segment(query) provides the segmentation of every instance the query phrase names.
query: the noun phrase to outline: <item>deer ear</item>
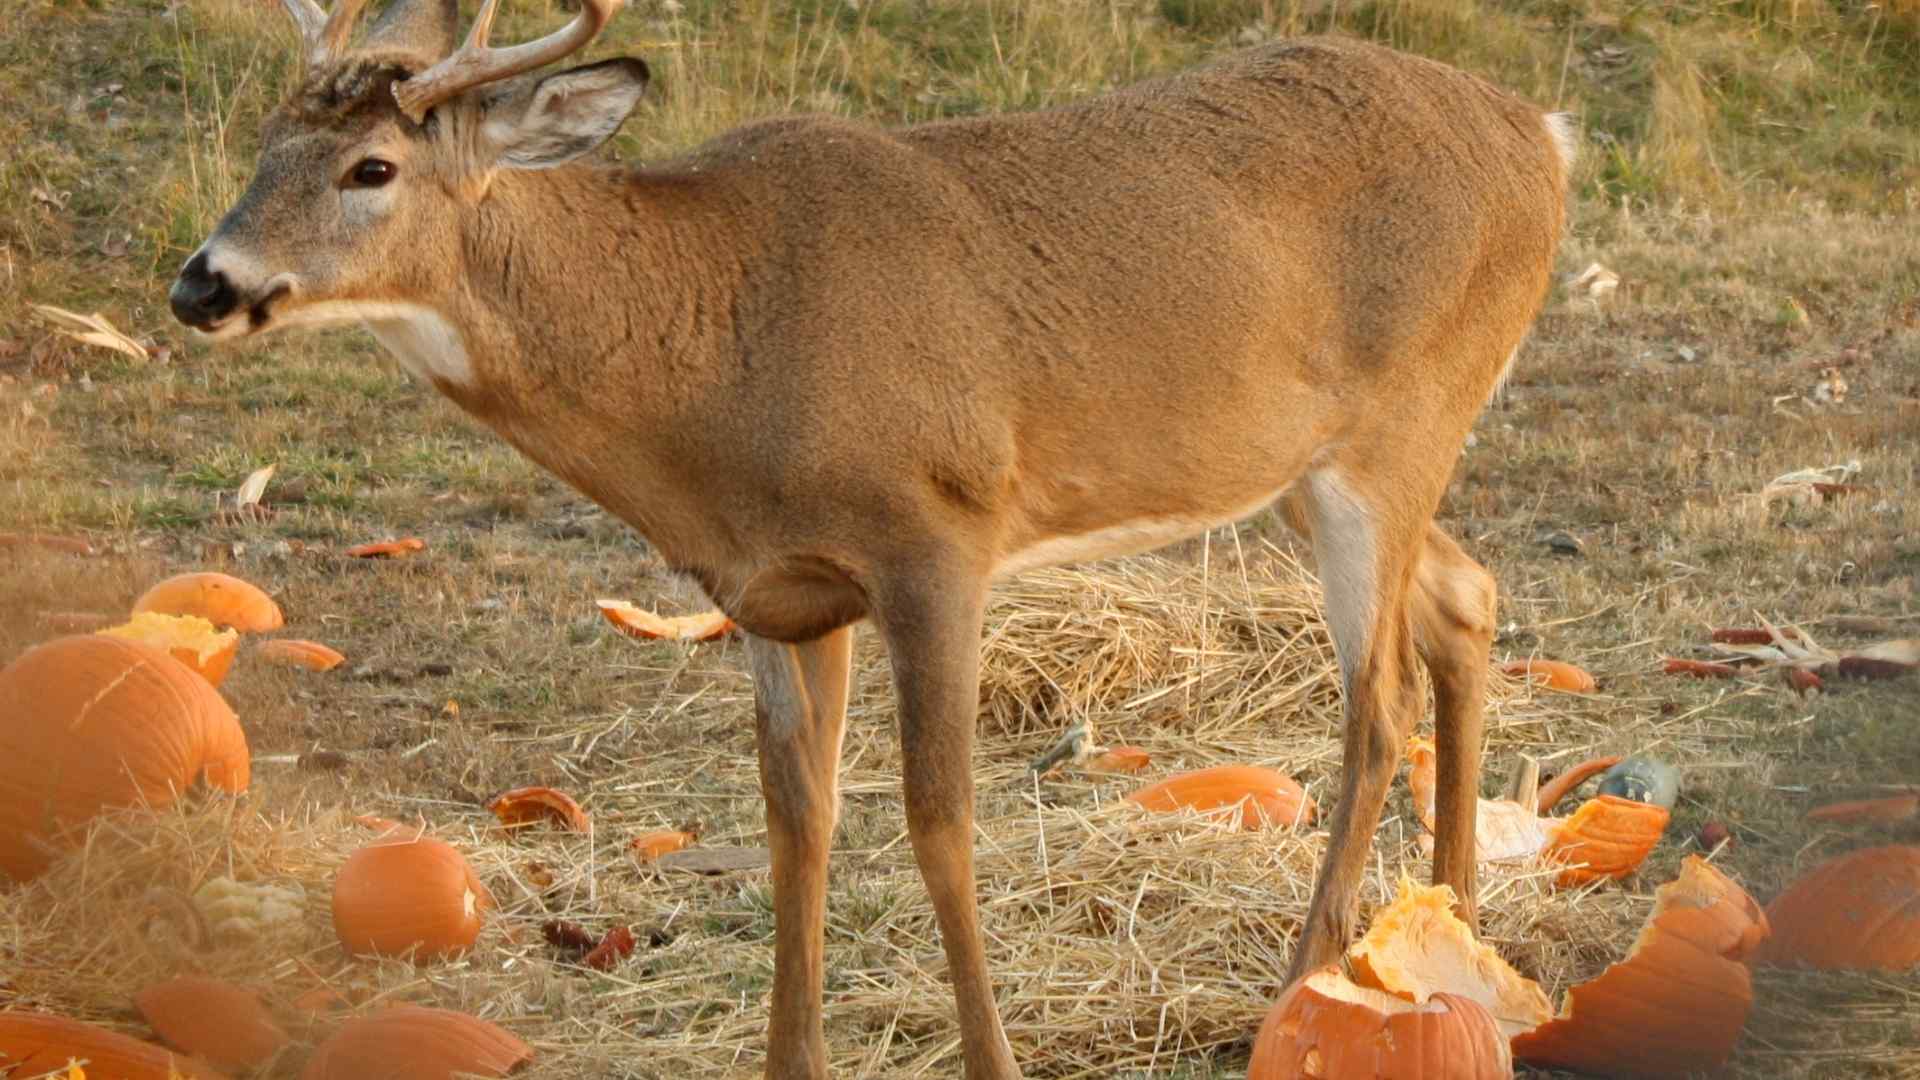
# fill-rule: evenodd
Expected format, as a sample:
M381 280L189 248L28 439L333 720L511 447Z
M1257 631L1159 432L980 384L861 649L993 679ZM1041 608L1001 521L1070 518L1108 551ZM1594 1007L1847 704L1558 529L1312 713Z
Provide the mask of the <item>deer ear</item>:
M543 169L563 165L595 149L615 133L639 101L650 75L646 63L633 58L621 58L566 70L539 80L528 93L510 94L489 104L483 132L496 151L495 164L508 168Z

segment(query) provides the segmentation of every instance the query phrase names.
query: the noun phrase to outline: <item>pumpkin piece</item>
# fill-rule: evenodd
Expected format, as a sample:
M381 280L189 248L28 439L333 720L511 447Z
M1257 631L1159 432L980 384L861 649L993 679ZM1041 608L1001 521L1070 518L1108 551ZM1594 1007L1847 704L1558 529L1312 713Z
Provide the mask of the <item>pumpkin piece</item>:
M1590 673L1575 665L1559 661L1531 658L1507 662L1501 665L1501 672L1511 677L1523 678L1549 688L1574 693L1593 693L1597 688L1597 682Z
M1417 1005L1387 993L1354 984L1331 965L1299 980L1283 993L1259 1029L1246 1080L1510 1080L1513 1066L1507 1040L1485 1008L1468 998L1442 992Z
M641 863L651 862L665 855L679 851L694 843L697 838L693 832L684 830L657 830L644 833L632 840L628 846Z
M503 793L489 803L489 808L507 829L518 829L544 821L550 821L568 830L582 833L590 831L590 820L584 810L569 796L553 788L534 786L513 789Z
M1482 862L1522 859L1538 854L1548 841L1552 823L1515 801L1478 798L1476 807L1475 830L1476 860ZM1429 833L1434 832L1437 779L1436 753L1432 740L1416 736L1410 740L1408 750L1411 765L1409 779L1418 817Z
M494 899L457 849L439 840L418 836L396 840L390 835L352 853L336 875L332 899L333 922L340 941L350 953L401 956L411 953L416 963L464 954L477 937L486 911L494 906Z
M1663 663L1663 673L1671 675L1682 675L1698 679L1719 678L1733 678L1738 674L1737 669L1728 664L1679 658L1666 658Z
M1535 1027L1550 1016L1550 1004L1540 987L1514 970L1492 947L1480 942L1454 912L1454 894L1447 885L1421 886L1402 876L1395 901L1378 912L1366 934L1346 955L1356 983L1418 1004L1442 992L1466 997L1484 1007L1507 1036Z
M1760 949L1755 962L1775 967L1804 967L1822 970L1872 970L1905 971L1920 964L1920 846L1894 845L1862 849L1826 861L1796 880L1765 909L1774 932Z
M277 639L262 643L256 652L263 658L276 663L303 668L315 672L327 672L339 666L346 660L344 655L329 647L319 643L302 639Z
M1537 811L1543 815L1548 813L1568 794L1595 774L1602 773L1620 763L1623 759L1618 754L1593 759L1580 763L1555 776L1540 787L1537 803Z
M449 1080L470 1074L489 1077L504 1077L522 1067L535 1056L532 1047L499 1026L461 1012L415 1006L396 1006L347 1021L318 1047L301 1075L302 1080L363 1080L390 1077L412 1080Z
M134 995L134 1005L163 1041L185 1053L195 1055L222 1068L244 1071L259 1067L277 1054L290 1038L276 1022L257 994L222 980L185 976L148 986Z
M1142 748L1130 746L1118 746L1106 750L1090 759L1085 767L1088 772L1119 774L1133 774L1143 771L1151 762L1151 755Z
M1654 909L1626 957L1594 979L1572 988L1556 1018L1512 1039L1515 1057L1530 1064L1608 1076L1680 1077L1716 1071L1729 1060L1753 1001L1750 974L1742 961L1767 937L1768 919L1745 891L1699 856L1687 856L1678 878L1658 889Z
M151 612L143 612L133 616L130 621L98 632L110 636L141 642L163 650L207 680L214 687L220 686L230 669L236 653L239 637L235 630L216 631L212 623L198 616L177 616Z
M38 1076L55 1075L72 1061L85 1061L83 1069L98 1080L225 1080L224 1076L213 1068L187 1059L162 1047L90 1024L51 1014L0 1010L0 1075Z
M1296 781L1273 770L1258 766L1222 765L1180 774L1125 796L1127 800L1151 811L1170 812L1189 810L1204 813L1221 812L1238 819L1242 830L1313 823L1318 808Z
M1905 794L1873 799L1836 802L1812 809L1805 815L1807 820L1836 824L1866 822L1887 824L1905 820L1920 810L1920 792L1910 792Z
M1543 853L1547 861L1569 864L1555 879L1558 887L1573 887L1600 880L1623 878L1635 870L1658 843L1671 816L1665 807L1603 794L1586 801L1574 815L1559 824Z
M644 640L676 640L702 642L718 640L738 628L727 615L717 610L694 615L666 618L622 600L600 599L595 603L609 623L629 636Z
M363 558L394 558L407 557L414 553L425 549L427 545L423 538L409 537L384 541L365 543L347 548L344 553L350 557Z
M135 603L132 613L155 612L163 614L200 616L217 626L226 626L244 633L260 633L282 628L284 621L280 608L263 590L241 579L223 573L210 571L180 574L164 580L148 589Z
M84 635L55 639L27 651L0 672L0 873L21 881L37 876L72 838L66 834L104 810L139 805L167 807L199 778L233 794L247 790L250 761L246 739L232 710L209 683L164 652L147 645L115 637Z

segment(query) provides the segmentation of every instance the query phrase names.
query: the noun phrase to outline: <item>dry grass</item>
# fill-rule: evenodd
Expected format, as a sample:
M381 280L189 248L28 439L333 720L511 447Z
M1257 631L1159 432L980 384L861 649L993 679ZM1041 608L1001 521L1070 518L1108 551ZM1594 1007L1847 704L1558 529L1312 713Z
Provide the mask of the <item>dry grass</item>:
M122 611L148 582L175 570L222 565L273 589L296 635L327 640L352 658L330 677L241 663L226 687L260 756L341 751L339 770L263 763L248 799L103 822L85 853L32 886L0 891L0 1006L58 1008L144 1034L126 1001L144 979L190 966L260 983L279 1001L323 980L364 998L449 1003L497 1019L541 1047L541 1076L752 1076L760 1063L771 962L771 897L765 875L666 876L632 865L620 846L630 833L699 819L710 847L765 842L751 743L751 691L737 647L639 646L608 631L590 601L609 594L676 611L699 605L632 536L477 429L353 335L284 338L217 354L180 340L159 302L167 279L244 180L259 118L286 74L289 36L275 5L248 0L86 5L33 0L0 6L0 311L0 527L82 532L107 553L91 560L0 548L0 662L48 636L43 611ZM1807 806L1920 779L1916 682L1844 686L1805 702L1767 679L1682 684L1655 674L1660 656L1688 654L1714 624L1869 615L1914 635L1920 480L1920 255L1912 243L1920 165L1920 26L1910 3L1331 3L1265 0L689 3L679 14L637 2L607 45L656 60L662 92L621 138L620 154L659 158L741 119L799 107L892 121L1047 104L1280 32L1356 32L1464 65L1582 116L1591 140L1561 270L1599 261L1622 273L1620 292L1600 304L1557 291L1503 396L1479 423L1441 517L1503 585L1501 657L1536 653L1580 661L1602 677L1602 694L1576 699L1497 681L1487 768L1496 776L1521 751L1557 767L1594 753L1648 750L1680 764L1687 778L1669 835L1638 880L1570 896L1512 869L1490 873L1481 899L1489 935L1523 971L1558 989L1605 967L1707 820L1734 828L1721 862L1763 900L1813 860L1869 842L1920 841L1914 825L1863 833L1809 827ZM1234 759L1293 772L1325 803L1337 774L1337 703L1312 588L1273 522L1260 518L1160 557L1034 575L1000 590L989 622L980 743L980 866L991 957L1015 1045L1034 1076L1234 1077L1289 949L1321 838L1143 817L1114 801L1128 783L1075 776L1035 787L1023 765L1075 721L1154 752L1156 773ZM958 1048L930 917L904 842L883 658L867 635L845 755L845 809L830 901L828 1034L843 1076L953 1076ZM422 819L466 849L506 907L467 961L423 967L345 959L327 928L327 883L365 811ZM1765 975L1736 1071L1780 1078L1920 1075L1915 975ZM139 898L229 872L303 882L309 899L304 935L277 948L180 952ZM171 361L136 368L75 347L25 316L28 300L93 311L175 348ZM484 800L527 782L566 787L595 815L595 836L493 834ZM551 914L645 930L636 960L606 975L559 963L534 934ZM1873 494L1816 511L1759 508L1748 496L1782 471L1852 459ZM220 520L215 496L267 461L306 493L260 524ZM1377 904L1402 869L1424 873L1396 792L1366 890ZM424 534L429 552L394 564L340 558L346 542ZM1799 400L1832 364L1853 387L1838 407ZM1554 556L1539 539L1562 529L1587 542L1581 558ZM559 17L523 2L504 35Z

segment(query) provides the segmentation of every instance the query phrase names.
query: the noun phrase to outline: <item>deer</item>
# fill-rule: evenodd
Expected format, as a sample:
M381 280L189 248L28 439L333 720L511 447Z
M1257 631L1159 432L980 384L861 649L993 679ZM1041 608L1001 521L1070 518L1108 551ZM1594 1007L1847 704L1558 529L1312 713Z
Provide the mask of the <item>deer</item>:
M1468 431L1510 368L1549 291L1575 146L1572 121L1446 65L1354 39L1315 36L1238 50L1181 72L1038 110L886 127L818 114L746 123L672 160L636 166L592 158L639 105L651 72L635 57L544 70L596 39L625 0L587 0L561 29L510 47L489 42L499 0L485 0L463 39L456 0L392 0L354 43L363 0L282 0L302 35L302 75L264 122L254 177L170 286L171 312L218 343L299 327L360 324L402 365L525 455L632 527L743 629L777 916L764 1074L782 1080L828 1076L822 997L828 868L855 627L870 623L890 657L909 844L938 922L968 1080L1018 1078L985 958L973 862L973 759L985 604L994 582L1036 568L1148 551L1274 508L1312 550L1344 699L1342 765L1321 863L1286 979L1336 960L1352 937L1361 874L1407 735L1426 710L1415 661L1430 672L1439 755L1434 876L1475 922L1474 822L1496 581L1433 521Z

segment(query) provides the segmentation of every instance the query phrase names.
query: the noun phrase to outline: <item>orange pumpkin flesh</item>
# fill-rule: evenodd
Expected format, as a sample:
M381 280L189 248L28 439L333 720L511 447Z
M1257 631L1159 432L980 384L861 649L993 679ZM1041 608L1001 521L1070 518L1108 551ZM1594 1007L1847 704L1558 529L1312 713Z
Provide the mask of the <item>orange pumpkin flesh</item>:
M1370 930L1346 954L1356 983L1418 1004L1441 992L1469 998L1485 1008L1507 1036L1533 1028L1550 1016L1550 1006L1541 988L1515 971L1493 948L1476 939L1471 929L1453 913L1454 894L1448 886L1419 886L1403 876L1395 902L1377 912Z
M1598 686L1593 676L1580 667L1564 662L1536 658L1508 662L1501 665L1501 672L1511 677L1524 678L1553 689L1576 693L1592 693Z
M1539 853L1548 842L1554 823L1542 818L1535 812L1513 801L1481 799L1477 800L1475 826L1476 861L1487 862L1527 858ZM1436 752L1432 740L1416 737L1410 740L1408 750L1410 761L1409 786L1413 794L1417 816L1430 834L1434 829L1437 776Z
M666 618L640 608L626 601L602 599L595 602L605 618L618 629L629 636L645 640L659 639L704 642L719 639L737 628L723 612L715 611L695 615Z
M1569 864L1555 880L1560 887L1573 887L1600 880L1621 878L1637 869L1661 838L1671 814L1664 807L1603 794L1586 801L1573 816L1560 823L1543 853L1548 861Z
M0 1075L66 1077L68 1061L83 1061L86 1075L102 1080L225 1080L221 1073L177 1055L163 1047L82 1022L50 1014L0 1011Z
M180 977L146 987L134 995L134 1005L164 1042L184 1052L197 1056L223 1068L244 1071L258 1067L272 1058L289 1039L256 994L221 980L200 977Z
M1127 800L1152 811L1169 812L1189 810L1205 813L1223 811L1238 815L1243 830L1313 823L1318 808L1296 781L1271 769L1256 766L1222 765L1180 774L1125 796Z
M524 787L506 791L490 802L489 808L507 829L517 829L549 820L568 830L584 833L590 831L590 820L582 808L569 795L549 787Z
M1513 1073L1507 1040L1487 1010L1470 999L1442 992L1419 1004L1351 982L1332 966L1304 977L1284 993L1261 1025L1246 1080L1508 1080Z
M341 943L350 953L400 956L411 953L418 963L462 954L474 943L486 911L494 906L493 898L457 849L434 838L391 833L353 853L337 873L332 898L333 923Z
M692 832L681 830L657 830L642 834L630 842L630 849L641 862L651 862L667 854L681 850L693 843L697 839Z
M309 671L324 672L334 669L345 661L345 656L332 648L319 643L301 639L277 639L262 643L257 651L262 658L276 663L303 668Z
M1086 769L1091 772L1119 774L1133 774L1144 770L1151 762L1151 755L1143 749L1131 746L1120 746L1108 749L1089 760Z
M41 873L65 842L61 835L105 809L140 805L167 807L199 778L234 794L248 787L250 759L244 734L231 708L205 680L157 648L115 637L84 635L56 639L29 650L0 673L0 873L22 881Z
M1823 970L1875 970L1904 971L1920 965L1920 846L1896 845L1861 849L1824 862L1795 881L1766 907L1773 934L1757 953L1756 962L1770 966L1811 968Z
M229 671L235 657L239 636L235 630L216 631L212 623L202 617L166 615L156 612L141 612L127 622L98 632L106 635L144 643L163 650L207 680L210 685L219 687Z
M163 614L200 616L217 626L227 626L244 633L265 632L282 628L284 619L278 606L264 591L245 581L220 572L197 572L177 575L152 586L135 603L133 613L154 612Z
M1720 1069L1732 1053L1752 1003L1751 979L1743 960L1765 940L1769 921L1746 892L1698 856L1688 856L1678 878L1657 890L1655 908L1626 957L1592 980L1571 989L1558 1017L1513 1039L1514 1057L1531 1064L1610 1076L1681 1077Z
M453 1080L457 1075L506 1076L530 1061L535 1053L529 1045L498 1026L463 1013L415 1006L397 1006L348 1021L318 1047L301 1075L302 1080L364 1080L371 1077L403 1077L407 1080Z

